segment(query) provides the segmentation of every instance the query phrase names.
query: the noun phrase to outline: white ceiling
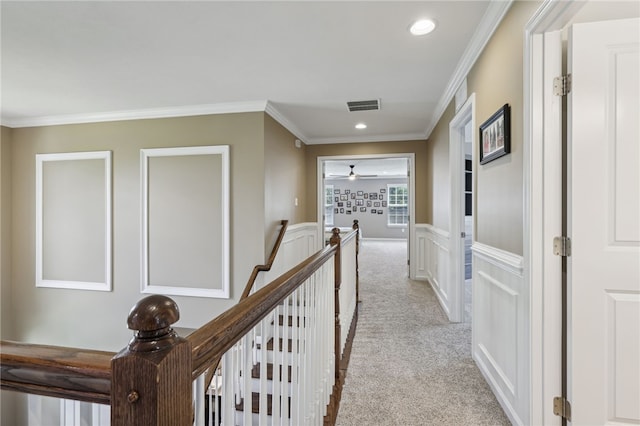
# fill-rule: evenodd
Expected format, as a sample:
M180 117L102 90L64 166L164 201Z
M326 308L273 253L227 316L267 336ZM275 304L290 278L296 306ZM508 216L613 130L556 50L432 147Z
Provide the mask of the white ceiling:
M358 158L343 160L328 160L324 161L324 173L326 178L339 178L348 177L351 170L350 165L354 166L353 170L356 175L361 176L386 178L397 177L406 177L408 173L408 162L407 158L376 158L372 159Z
M1 1L1 122L11 127L215 113L265 110L306 143L348 142L426 138L472 63L508 6L509 1L259 1L129 2L119 1L35 2ZM432 35L413 37L406 31L411 23L422 16L434 19L438 25ZM381 99L381 111L349 113L346 101ZM353 127L362 120L369 128L359 131Z

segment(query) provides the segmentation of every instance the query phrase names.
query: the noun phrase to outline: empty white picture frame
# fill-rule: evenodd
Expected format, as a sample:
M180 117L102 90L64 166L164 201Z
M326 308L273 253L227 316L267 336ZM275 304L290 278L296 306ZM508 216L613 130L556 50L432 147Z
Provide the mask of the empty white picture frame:
M148 149L141 149L142 242L141 289L142 293L217 298L229 298L229 146L191 147Z
M44 287L102 291L112 291L111 208L111 151L106 151L87 152L36 154L36 287Z

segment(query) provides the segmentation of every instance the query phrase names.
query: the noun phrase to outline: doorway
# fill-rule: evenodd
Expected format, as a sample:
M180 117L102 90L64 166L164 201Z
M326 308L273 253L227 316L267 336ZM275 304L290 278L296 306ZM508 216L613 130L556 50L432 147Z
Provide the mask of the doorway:
M588 137L599 134L590 127L607 115L601 111L591 110L589 120L576 119L576 110L586 105L605 106L604 102L587 102L579 99L589 95L590 91L611 88L611 80L598 79L597 68L574 66L572 54L581 50L575 45L576 25L638 16L638 9L628 10L629 3L571 2L557 3L536 13L526 26L525 53L524 151L525 179L525 284L531 291L531 326L532 346L540 349L532 351L532 424L560 424L568 421L557 416L550 401L557 396L567 397L571 407L573 424L584 423L586 418L593 423L638 421L637 386L624 389L624 380L634 376L633 369L625 369L624 359L615 359L615 363L599 362L603 350L615 350L614 342L623 340L607 340L602 338L602 329L607 322L624 327L638 322L621 320L612 321L615 303L630 292L637 301L637 287L631 291L614 287L620 283L634 281L630 272L624 280L608 275L604 280L594 273L606 270L600 265L628 265L632 262L612 261L603 255L585 262L584 258L591 248L594 234L598 242L597 247L605 247L612 242L596 233L610 228L595 220L601 216L592 206L613 206L608 197L590 187L585 188L589 181L608 182L599 176L607 166L605 160L595 166L585 159L576 160L575 156L585 151L595 152ZM554 252L551 242L555 236L562 235L562 205L566 195L558 191L564 167L559 163L562 151L563 108L559 107L562 97L551 96L552 80L563 72L563 43L568 43L567 69L578 82L567 95L568 134L567 138L569 163L567 204L571 206L569 214L567 236L581 242L575 246L567 260L569 318L567 322L567 359L561 356L564 337L559 334L562 327L562 260ZM603 43L616 48L633 45L631 57L635 57L636 70L625 74L618 69L618 75L636 77L621 91L600 95L598 99L616 100L616 94L637 93L638 82L637 59L637 22L634 43L605 41L610 34L623 34L624 26L620 20L612 25L598 23L593 42L586 43L587 58L608 66L615 63L611 54L604 61L596 55ZM621 353L633 358L637 373L637 330L634 341L628 338ZM576 227L570 212L589 212L588 229ZM594 288L600 296L612 299L605 304L599 299L597 309L591 309L583 299L594 293ZM588 336L588 340L596 346L595 350L578 347L580 341L571 337L573 327L583 327L574 337ZM599 136L596 144L603 160L612 152L607 146L611 138ZM595 386L579 382L593 377L606 378L608 383ZM580 208L574 198L575 194L588 194L588 204ZM631 177L620 181L609 177L609 186L615 190L617 182L639 182ZM587 135L579 135L571 123L584 123ZM565 361L568 367L567 382L562 387L560 379ZM590 280L614 284L604 292ZM607 250L618 255L630 250L630 245ZM619 330L608 330L608 336L625 335ZM617 411L630 406L622 421ZM593 327L581 317L581 312L587 312ZM598 84L585 85L585 74ZM610 177L625 166L610 169ZM587 273L589 279L577 278L577 273ZM570 26L571 39L565 39L565 32ZM610 115L609 122L625 123ZM601 311L606 305L611 315L603 315ZM627 205L633 206L633 202L625 197ZM616 370L602 372L614 365ZM623 155L621 161L634 156ZM627 401L634 401L635 405L625 405ZM634 308L637 319L637 302ZM628 399L616 399L623 395Z
M475 162L475 134L473 130L475 126L475 94L472 94L460 108L450 124L450 147L449 145L451 194L450 204L451 256L450 262L451 266L450 277L452 285L452 295L448 309L450 322L472 322L472 260L471 249L474 238L474 222L473 218L474 206L473 190L475 186L473 166Z
M403 154L351 155L318 157L318 186L317 215L321 233L332 227L346 228L351 226L354 219L359 221L363 239L372 239L406 240L408 277L415 277L414 267L411 266L414 255L413 238L415 206L414 157L413 152ZM331 197L328 191L333 192Z
M465 282L464 293L464 305L463 322L471 323L472 311L472 251L471 251L473 232L473 161L472 154L473 150L472 137L472 124L470 119L465 126L464 131L464 163L463 178L464 186L463 190L464 196L464 231L465 236L464 241L464 278Z

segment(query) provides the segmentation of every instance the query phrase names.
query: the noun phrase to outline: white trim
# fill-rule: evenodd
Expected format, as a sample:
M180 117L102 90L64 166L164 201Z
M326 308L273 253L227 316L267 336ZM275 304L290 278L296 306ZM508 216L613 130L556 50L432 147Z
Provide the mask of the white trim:
M112 237L112 213L111 202L112 198L111 183L111 151L94 151L92 152L56 153L46 154L36 154L36 240L35 244L36 258L35 272L36 282L35 287L58 288L101 291L112 291ZM104 220L105 224L104 233L105 244L104 273L104 282L86 282L66 280L48 280L43 277L43 258L44 254L43 229L43 178L43 163L47 161L78 161L104 159L104 187L105 203Z
M518 255L476 242L472 247L473 253L473 277L472 298L474 302L472 324L472 356L478 367L486 379L511 422L518 425L529 424L530 410L530 371L528 359L530 353L529 326L529 306L528 289L524 288L522 270L523 258Z
M133 120L181 117L219 114L266 111L267 101L249 101L245 102L239 102L171 107L116 111L96 113L85 113L22 118L2 117L2 125L12 128L34 127L73 124L94 123Z
M470 43L465 50L447 86L435 109L430 122L425 131L426 137L428 138L461 85L500 23L508 10L511 6L513 0L505 0L503 1L491 1L473 36L472 35Z
M541 37L544 33L560 30L567 25L575 14L586 3L570 0L564 1L546 0L537 10L525 26L524 37L523 78L523 234L523 284L530 294L530 345L532 349L530 362L531 394L529 424L560 425L560 418L553 415L550 398L560 394L561 360L561 343L557 336L561 321L561 312L550 305L552 298L561 289L561 275L553 262L552 245L547 233L557 231L558 221L561 217L561 200L558 196L557 182L561 182L561 172L549 161L558 162L550 156L557 154L557 145L548 136L554 132L549 102L544 92L549 90L545 85L545 74L551 65L550 49L559 49L558 42L551 43Z
M465 171L465 153L464 149L465 141L465 127L470 121L472 130L476 128L475 109L475 93L472 93L449 124L449 157L450 191L450 203L449 220L451 233L454 237L450 239L450 280L452 291L452 298L450 306L450 321L455 322L460 322L464 320L464 289L465 285L464 272L465 245L463 236L465 216L464 207L465 197L463 175ZM471 139L472 147L472 161L475 165L476 132L472 131ZM472 174L475 180L476 175L475 169Z
M523 275L524 265L524 259L522 256L506 251L487 245L478 242L474 242L471 248L473 253L484 260L510 273L521 277Z
M419 226L427 229L428 231L437 235L444 238L450 238L450 233L447 231L440 228L438 228L430 224L420 224Z
M229 170L229 146L225 145L218 146L203 146L172 148L140 149L141 193L141 291L143 293L216 298L229 298L229 265L229 201L230 197ZM166 157L204 155L211 155L214 154L220 155L222 168L220 174L222 193L220 210L222 222L222 232L221 251L222 255L220 276L222 288L216 289L189 287L178 287L153 285L149 281L149 242L148 227L149 207L148 203L149 187L148 165L150 157Z
M309 138L294 124L282 113L281 113L273 103L267 100L264 110L270 116L284 127L295 136L301 140L306 144L310 144L308 143Z

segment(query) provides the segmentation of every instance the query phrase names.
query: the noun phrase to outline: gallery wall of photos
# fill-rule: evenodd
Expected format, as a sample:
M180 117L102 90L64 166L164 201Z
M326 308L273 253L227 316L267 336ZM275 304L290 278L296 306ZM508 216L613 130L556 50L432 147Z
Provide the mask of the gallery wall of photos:
M334 214L337 215L344 214L349 215L357 213L365 213L383 215L387 207L387 199L386 188L381 188L376 192L366 192L362 190L356 190L333 188Z

